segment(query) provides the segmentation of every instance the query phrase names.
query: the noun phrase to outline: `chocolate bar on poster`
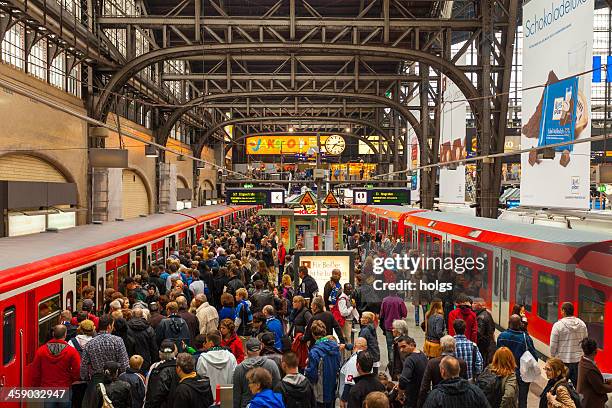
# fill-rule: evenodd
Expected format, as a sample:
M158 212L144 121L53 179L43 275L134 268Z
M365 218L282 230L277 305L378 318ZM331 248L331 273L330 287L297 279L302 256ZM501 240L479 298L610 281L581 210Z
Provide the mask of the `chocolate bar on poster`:
M545 90L544 97L538 142L538 146L543 146L566 142L573 141L575 136L576 108L576 101L578 94L578 77L572 77L548 85ZM572 151L572 145L554 148L561 153L564 150Z
M532 115L528 121L522 128L522 134L528 138L535 139L539 137L541 117L542 117L542 109L543 107L545 90L544 90L535 111ZM559 80L557 76L554 71L550 71L547 80L546 85L548 85L558 81Z

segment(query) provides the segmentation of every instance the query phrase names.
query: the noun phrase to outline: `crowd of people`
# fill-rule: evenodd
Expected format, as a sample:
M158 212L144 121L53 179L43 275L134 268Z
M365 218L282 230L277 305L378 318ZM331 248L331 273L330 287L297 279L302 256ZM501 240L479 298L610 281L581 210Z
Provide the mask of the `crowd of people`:
M331 270L329 280L321 289L305 266L294 267L292 260L293 249L286 249L276 233L273 223L264 217L253 216L221 229L208 228L195 246L171 249L169 257L122 281L119 290L105 289L103 303L95 305L95 288L83 287L76 311L63 310L60 323L52 328L51 339L39 348L33 360L32 386L71 388L71 400L62 406L133 408L207 407L220 404L224 388L231 388L234 408L360 408L412 408L457 407L526 408L530 385L539 375L538 357L523 308L517 304L509 320L509 328L495 337L495 325L483 299L456 290L471 287L469 281L457 286L450 296L445 293L411 294L417 326L410 328L405 294L395 291L374 294L371 284L373 257L407 252L402 242L361 230L358 222L346 219L348 249L357 250L355 288L338 269ZM603 408L612 383L604 380L595 362L597 343L588 336L586 324L574 315L573 303L562 303L562 317L552 328L549 357L543 369L548 381L540 397L539 408ZM410 330L423 331L424 344L418 344ZM421 271L417 278L426 276L429 271Z

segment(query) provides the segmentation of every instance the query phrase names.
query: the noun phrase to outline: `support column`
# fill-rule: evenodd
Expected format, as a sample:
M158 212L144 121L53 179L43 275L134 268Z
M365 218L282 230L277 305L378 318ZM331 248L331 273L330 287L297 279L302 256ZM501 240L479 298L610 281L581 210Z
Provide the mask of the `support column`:
M420 155L420 165L426 165L431 163L431 131L428 101L429 81L429 66L423 63L419 63L419 70L421 78L419 93L421 108L420 118L421 122ZM433 209L435 189L435 169L429 168L421 170L420 198L421 202L421 208L428 209Z

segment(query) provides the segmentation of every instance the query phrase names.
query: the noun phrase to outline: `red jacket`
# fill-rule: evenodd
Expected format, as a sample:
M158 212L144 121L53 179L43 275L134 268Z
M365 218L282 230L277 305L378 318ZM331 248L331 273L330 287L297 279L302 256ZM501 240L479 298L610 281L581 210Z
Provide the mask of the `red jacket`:
M69 388L73 382L80 380L80 370L81 358L76 348L69 346L67 342L63 340L52 339L37 350L31 366L32 378L32 387L46 387Z
M278 260L279 264L284 265L285 263L286 253L287 255L286 249L284 245L280 246L279 246L277 253L278 257Z
M228 348L235 357L238 364L239 364L245 359L245 355L242 343L240 339L235 333L228 340L222 339L221 346Z
M476 314L469 307L465 308L460 308L460 307L450 312L448 320L448 329L449 335L453 336L456 334L453 325L454 319L460 319L464 320L466 324L466 328L465 335L468 339L477 344L477 332L478 330Z

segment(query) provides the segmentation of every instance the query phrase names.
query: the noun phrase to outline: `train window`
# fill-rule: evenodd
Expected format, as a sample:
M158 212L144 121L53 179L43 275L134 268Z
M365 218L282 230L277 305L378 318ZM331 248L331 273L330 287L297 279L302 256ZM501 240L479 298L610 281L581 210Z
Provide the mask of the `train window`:
M479 272L481 276L482 280L482 288L487 289L488 289L489 265L488 255L483 252L478 256L482 258L484 266Z
M508 299L508 280L509 282L508 275L508 270L509 272L508 264L508 260L504 260L503 264L502 279L502 292L503 300L507 301Z
M500 291L499 292L500 283L499 258L495 257L494 273L493 284L493 291L494 295L498 296Z
M129 275L129 268L127 264L120 266L117 269L118 287L119 285L120 291L122 287L123 289L123 284L125 280Z
M532 269L524 265L517 264L516 287L516 303L524 305L525 309L530 312L532 311L532 278L533 274Z
M604 338L604 318L605 300L606 298L604 292L584 285L579 285L578 296L579 300L578 309L578 317L586 323L589 336L590 337L596 340L599 348L603 350Z
M14 306L5 309L3 315L3 365L7 365L14 359L15 355L16 346L15 342L16 334L16 310Z
M558 319L558 309L559 289L560 281L558 277L554 275L540 271L538 277L538 302L537 309L538 307L537 315L548 322L555 323Z
M88 269L86 270L77 272L76 277L76 310L81 310L82 298L82 290L87 286L92 286L91 274L92 270Z
M462 245L458 243L454 243L453 248L453 253L454 257L460 257L462 253L461 246Z
M112 269L108 271L106 273L106 288L114 288L114 269Z
M44 300L39 303L38 310L38 317L39 327L38 336L39 340L38 344L39 346L47 342L51 337L52 328L59 323L61 310L61 296L58 294Z

